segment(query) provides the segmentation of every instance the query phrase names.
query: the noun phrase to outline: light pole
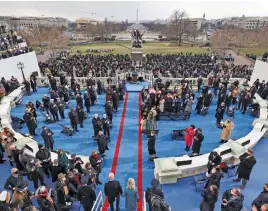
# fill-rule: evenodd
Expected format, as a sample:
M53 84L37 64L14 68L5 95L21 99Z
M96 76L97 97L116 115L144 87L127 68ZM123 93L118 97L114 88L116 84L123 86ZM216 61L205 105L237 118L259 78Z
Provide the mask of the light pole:
M23 79L25 81L26 81L25 76L23 71L24 67L24 63L20 62L17 64L18 69L20 69L22 73Z

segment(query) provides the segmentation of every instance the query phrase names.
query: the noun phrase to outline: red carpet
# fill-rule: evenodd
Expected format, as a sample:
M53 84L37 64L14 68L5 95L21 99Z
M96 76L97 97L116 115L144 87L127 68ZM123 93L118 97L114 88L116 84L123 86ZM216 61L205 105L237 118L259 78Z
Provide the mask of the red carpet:
M142 211L143 200L142 187L142 130L140 125L141 119L141 101L142 101L141 97L141 93L139 93L138 104L138 178L137 176L138 183L138 187L139 200L140 198L138 205L138 211Z
M123 132L125 116L126 114L126 110L128 98L128 92L126 92L123 108L121 120L120 125L118 136L116 144L116 146L113 161L111 171L112 172L115 174L116 173L116 169L119 155L122 136ZM106 198L102 211L107 211L109 206L108 199Z

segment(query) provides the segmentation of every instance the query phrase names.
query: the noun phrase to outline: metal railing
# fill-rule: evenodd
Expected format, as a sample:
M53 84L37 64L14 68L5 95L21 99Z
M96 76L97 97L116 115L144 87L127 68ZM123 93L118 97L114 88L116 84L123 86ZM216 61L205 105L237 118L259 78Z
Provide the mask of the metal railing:
M102 209L103 203L103 199L102 192L100 191L97 197L95 202L94 203L92 208L91 211L101 211Z
M145 193L144 191L143 198L143 211L146 211L147 209L146 204L147 206L146 202Z

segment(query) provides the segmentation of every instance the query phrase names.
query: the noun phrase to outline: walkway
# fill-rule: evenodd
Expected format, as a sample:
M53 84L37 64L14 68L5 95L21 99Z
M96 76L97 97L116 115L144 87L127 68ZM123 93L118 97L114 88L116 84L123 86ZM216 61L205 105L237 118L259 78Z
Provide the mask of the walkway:
M229 50L228 49L227 54L231 54L234 58L235 59L234 64L237 65L249 65L253 64L254 66L254 62L251 62L253 61L247 58L243 55L237 55L237 53L231 50Z

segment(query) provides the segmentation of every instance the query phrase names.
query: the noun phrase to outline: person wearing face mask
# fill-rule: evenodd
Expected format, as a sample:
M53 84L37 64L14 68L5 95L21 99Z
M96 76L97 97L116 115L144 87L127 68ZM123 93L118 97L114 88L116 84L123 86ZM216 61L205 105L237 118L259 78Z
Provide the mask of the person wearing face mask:
M248 149L248 152L245 153L239 157L240 161L240 163L237 170L238 177L232 181L239 182L240 182L242 178L242 185L239 187L242 189L244 189L248 180L249 180L251 172L253 168L256 163L256 160L253 154L254 154L254 151L252 149Z
M101 120L98 116L98 114L95 114L93 120L92 118L92 123L94 131L94 136L96 137L98 135L99 131L103 130L102 129L102 124Z
M42 186L38 188L36 192L37 202L39 206L42 211L54 211L58 210L55 201L55 195L56 195L54 190L46 188L45 186Z
M101 185L102 183L99 179L99 173L101 173L102 167L102 159L100 155L98 154L96 150L94 150L91 155L89 159L90 162L93 168L96 172L97 173L96 178L96 183Z
M268 183L264 185L263 190L260 194L252 203L252 210L255 211L263 211L268 210L268 209L264 209L265 207L265 205L263 209L262 207L263 205L268 204Z
M27 189L28 183L24 181L22 181L17 185L15 189L12 197L12 201L20 201L20 199L23 203L23 205L21 209L23 211L27 210L27 208L32 206L32 199L34 198L34 194L32 193Z
M16 187L19 183L23 182L23 175L20 173L19 172L17 168L12 168L11 171L11 176L9 176L5 183L4 188L7 190L14 191Z
M106 114L103 114L103 118L101 119L102 121L104 135L108 137L109 139L110 137L110 122Z
M221 211L237 211L242 209L243 207L244 196L240 191L238 188L232 188L234 189L227 190L224 192L222 198Z
M54 142L53 136L54 134L51 130L46 128L46 126L43 126L42 129L41 135L44 141L44 143L45 147L49 149L49 150L53 150Z
M57 192L57 196L58 204L60 208L66 207L67 204L68 206L72 204L71 201L71 199L69 195L69 189L67 183L66 184L66 179L65 174L60 173L58 176L58 180L55 183L55 191Z

